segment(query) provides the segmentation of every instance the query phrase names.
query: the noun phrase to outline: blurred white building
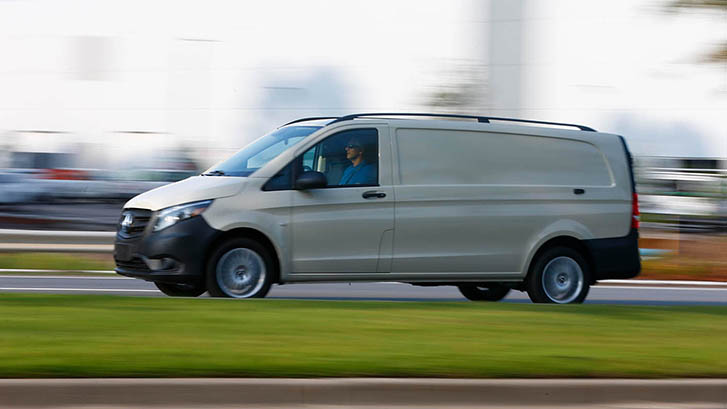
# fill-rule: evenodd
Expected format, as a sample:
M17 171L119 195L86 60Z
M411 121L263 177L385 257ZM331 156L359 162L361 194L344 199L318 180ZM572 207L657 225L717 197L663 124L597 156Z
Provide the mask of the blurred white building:
M727 157L727 128L724 124L727 111L727 64L703 63L704 56L727 38L727 26L724 14L700 9L673 13L667 7L668 1L640 0L580 1L574 0L490 0L489 27L484 31L489 41L490 86L493 112L529 118L587 124L601 131L620 133L628 138L631 149L638 155L688 157Z
M712 43L727 38L727 24L709 13L667 14L658 0L467 0L342 2L330 0L312 2L276 1L259 2L109 1L73 0L18 0L0 2L0 137L32 130L55 132L62 144L84 145L88 161L123 167L129 156L154 155L163 150L186 149L207 165L283 122L303 115L334 115L363 111L428 111L432 92L457 82L461 66L483 66L485 84L472 84L482 93L482 113L588 124L600 130L625 134L636 154L679 156L727 156L727 130L721 118L727 110L727 73L723 67L698 62Z
M0 132L32 129L65 132L64 141L107 145L111 160L129 152L139 155L174 146L184 146L208 163L256 138L282 122L306 115L336 115L357 111L390 110L420 110L421 91L431 84L426 82L449 61L465 58L479 39L467 34L475 31L471 25L463 24L473 6L471 1L395 2L376 1L363 3L270 1L266 2L108 1L75 0L67 1L20 0L0 3Z

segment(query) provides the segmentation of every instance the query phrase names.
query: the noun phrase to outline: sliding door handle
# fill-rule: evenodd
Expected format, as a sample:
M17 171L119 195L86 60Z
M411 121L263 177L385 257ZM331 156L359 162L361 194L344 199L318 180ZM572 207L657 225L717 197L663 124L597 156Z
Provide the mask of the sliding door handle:
M386 193L382 192L372 191L367 191L362 194L363 199L380 198L384 198L386 197Z

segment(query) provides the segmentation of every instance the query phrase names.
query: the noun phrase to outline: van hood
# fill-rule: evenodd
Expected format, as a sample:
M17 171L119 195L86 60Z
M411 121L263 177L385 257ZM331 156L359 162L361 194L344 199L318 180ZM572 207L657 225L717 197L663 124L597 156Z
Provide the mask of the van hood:
M246 182L244 178L239 177L215 176L194 176L184 180L159 187L143 193L129 200L124 206L124 208L132 208L145 209L154 211L176 205L198 201L213 199L232 196L240 192Z

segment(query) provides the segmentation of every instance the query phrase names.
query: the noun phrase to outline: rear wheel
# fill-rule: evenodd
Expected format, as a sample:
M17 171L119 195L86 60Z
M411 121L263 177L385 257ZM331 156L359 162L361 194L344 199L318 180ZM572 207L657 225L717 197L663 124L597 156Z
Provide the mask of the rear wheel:
M267 294L272 284L273 276L272 258L266 248L255 241L245 238L238 238L224 242L213 254L208 263L206 279L208 291L211 296L218 297L245 298L262 298Z
M554 247L540 254L534 264L526 283L526 290L531 300L536 303L556 303L560 304L577 303L582 303L588 294L590 285L589 276L590 272L583 256L574 249L567 247Z
M199 284L165 283L155 282L155 284L160 291L169 296L180 297L196 297L204 293L206 290L205 286L201 283Z
M509 293L510 288L498 283L493 283L481 284L473 283L471 284L462 284L458 285L459 292L468 299L472 301L498 301L504 298Z

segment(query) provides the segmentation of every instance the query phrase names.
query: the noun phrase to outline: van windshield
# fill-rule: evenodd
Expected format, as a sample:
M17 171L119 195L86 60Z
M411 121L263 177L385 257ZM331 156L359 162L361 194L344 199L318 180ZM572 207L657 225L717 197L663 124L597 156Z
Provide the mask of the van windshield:
M211 167L202 174L204 176L248 176L288 149L304 139L304 138L321 128L320 126L288 126L274 131L254 141L227 159Z

